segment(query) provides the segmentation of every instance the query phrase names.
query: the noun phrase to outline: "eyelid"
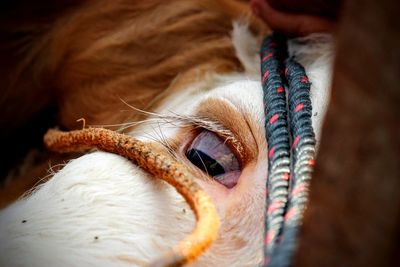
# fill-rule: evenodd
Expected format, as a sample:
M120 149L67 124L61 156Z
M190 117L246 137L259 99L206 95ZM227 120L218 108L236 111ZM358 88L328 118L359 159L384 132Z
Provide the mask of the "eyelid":
M256 138L252 130L252 125L254 128L254 122L246 120L248 117L241 113L237 107L232 103L229 100L216 98L210 98L200 103L199 107L196 113L199 117L206 117L208 121L215 122L224 129L228 130L233 139L226 142L235 149L237 157L241 160L241 166L244 166L248 163L256 160L258 153L258 145L256 141ZM219 135L224 139L227 137ZM213 131L217 134L219 132Z
M179 152L175 156L185 161L187 157L182 157L185 153L188 146L202 129L212 132L225 141L238 160L242 169L249 163L255 160L258 154L258 150L259 144L257 144L256 139L252 131L253 122L248 122L245 118L236 108L232 107L233 104L225 100L215 99L208 99L200 103L194 115L186 116L172 116L176 121L180 122L179 131L172 137L165 141L169 150Z
M245 157L243 145L237 138L232 131L225 127L219 122L204 118L202 118L197 120L195 125L197 126L192 129L195 131L191 140L192 142L196 136L203 130L207 130L213 133L223 140L224 142L230 149L234 154L238 160L241 167L245 164ZM184 146L187 148L188 144L190 145L190 141Z

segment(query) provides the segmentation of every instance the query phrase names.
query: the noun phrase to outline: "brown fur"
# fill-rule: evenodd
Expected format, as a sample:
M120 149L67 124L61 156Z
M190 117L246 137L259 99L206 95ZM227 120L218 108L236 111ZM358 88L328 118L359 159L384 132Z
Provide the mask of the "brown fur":
M222 72L240 70L241 66L235 55L229 36L234 18L252 19L246 3L234 1L185 1L179 0L166 2L164 1L118 1L89 1L69 12L57 20L52 27L34 39L19 68L26 70L29 65L39 84L46 84L46 91L54 94L60 106L60 123L69 129L77 127L75 120L84 116L89 124L104 124L121 122L131 115L123 111L125 107L120 98L139 108L147 108L149 101L166 88L176 76L200 65L206 63L212 64L215 71ZM259 25L253 20L252 29L259 31Z
M139 1L118 0L114 1L97 0L78 4L73 1L55 13L50 12L49 19L13 24L17 28L13 31L23 33L23 38L4 43L0 53L7 55L11 52L18 55L18 62L2 73L5 90L0 103L8 108L1 121L9 126L9 136L33 114L41 110L52 102L58 105L58 121L60 126L67 129L81 128L81 124L75 121L84 116L88 125L99 125L116 124L139 118L123 101L139 109L149 109L161 101L163 91L172 86L180 90L193 80L192 76L195 72L197 80L208 72L219 73L239 71L243 68L236 56L230 37L232 29L232 20L241 19L249 22L251 30L262 35L265 31L265 26L251 15L247 1L228 0L164 1L159 0ZM2 190L8 192L11 188L7 187ZM25 180L24 176L16 180Z

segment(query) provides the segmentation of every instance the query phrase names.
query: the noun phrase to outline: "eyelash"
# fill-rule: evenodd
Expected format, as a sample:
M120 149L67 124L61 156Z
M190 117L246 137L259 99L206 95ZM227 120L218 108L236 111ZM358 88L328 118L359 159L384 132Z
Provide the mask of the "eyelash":
M209 118L193 116L184 116L174 115L172 116L164 116L163 118L168 121L174 121L180 123L180 129L176 137L172 139L166 138L158 141L170 152L170 154L181 160L186 160L185 153L189 146L199 133L204 130L210 131L222 139L231 150L237 158L242 170L248 161L246 157L247 153L244 145L239 141L240 139L235 137L235 134L227 128L222 125L219 121L210 120Z

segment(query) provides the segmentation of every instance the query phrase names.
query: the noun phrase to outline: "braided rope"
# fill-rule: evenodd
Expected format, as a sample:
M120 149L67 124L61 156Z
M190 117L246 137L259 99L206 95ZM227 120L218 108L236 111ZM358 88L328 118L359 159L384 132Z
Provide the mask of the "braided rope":
M312 113L312 109L310 97L310 89L311 85L303 67L292 58L286 61L287 70L287 79L289 87L288 95L289 101L290 127L293 138L292 148L293 162L293 176L287 214L285 220L285 225L296 225L300 222L301 214L307 202L309 182L311 178L314 163L315 147L316 142L311 119Z
M153 267L182 266L187 263L193 262L197 258L208 248L217 237L219 226L220 224L217 212L210 198L195 181L193 175L185 165L179 162L157 146L151 145L129 136L117 133L113 131L101 128L86 128L88 129L66 132L50 129L46 134L43 141L50 150L62 153L77 151L84 151L91 148L95 148L120 155L132 161L152 175L167 182L176 188L177 192L181 194L193 211L197 222L195 228L191 234L181 241L166 254L149 265Z
M261 50L261 60L262 82L264 94L264 102L266 118L266 131L269 153L269 171L267 179L268 194L267 199L267 212L265 222L265 237L264 252L265 258L263 266L289 266L296 248L297 234L308 197L309 182L312 175L315 151L315 137L311 123L312 109L310 95L310 83L303 67L292 58L285 60L285 73L288 89L288 101L283 89L279 90L281 94L277 96L278 90L272 91L278 82L283 83L282 72L275 66L281 66L286 54L286 44L282 42L283 38L277 34L273 34L264 40ZM290 134L287 129L286 110L289 114ZM279 121L279 126L275 125L277 120L275 115L277 111L283 121ZM290 149L289 145L289 137L293 141ZM275 51L271 51L271 42L274 47ZM280 150L277 154L278 143ZM290 155L292 155L291 161L290 165ZM286 131L282 129L286 126Z
M290 171L290 158L289 135L287 121L287 116L286 99L283 81L281 75L283 68L281 62L286 56L286 50L281 48L286 46L286 41L284 37L276 33L265 39L262 45L261 60L262 82L264 97L263 99L264 103L266 120L265 125L269 151L268 156L269 159L267 185L267 215L265 221L266 233L264 251L267 262L274 249L283 224L283 218L288 197L288 190Z

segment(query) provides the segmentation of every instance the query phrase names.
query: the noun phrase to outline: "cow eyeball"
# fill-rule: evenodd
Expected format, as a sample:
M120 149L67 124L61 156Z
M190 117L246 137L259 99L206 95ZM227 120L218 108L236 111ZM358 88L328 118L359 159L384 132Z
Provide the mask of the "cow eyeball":
M228 188L233 188L237 183L241 173L241 170L239 162L235 154L226 143L226 142L214 133L206 130L204 130L197 135L189 146L186 152L186 156L191 163L201 170L206 173L218 182Z

